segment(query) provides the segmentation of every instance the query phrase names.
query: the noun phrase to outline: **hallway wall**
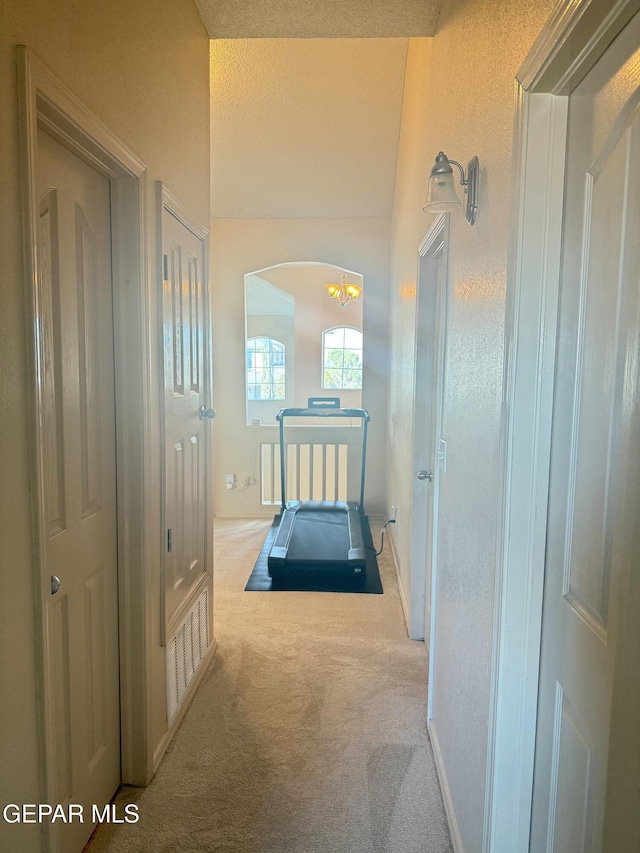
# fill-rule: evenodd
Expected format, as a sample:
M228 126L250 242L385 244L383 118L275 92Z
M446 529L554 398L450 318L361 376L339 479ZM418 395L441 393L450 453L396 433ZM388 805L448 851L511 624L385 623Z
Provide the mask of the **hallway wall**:
M0 293L0 466L2 485L0 497L0 580L3 586L0 600L0 748L1 763L0 800L4 803L45 803L40 785L32 543L28 470L29 430L27 389L32 381L26 370L27 335L23 275L17 112L16 44L24 44L78 95L148 167L148 286L155 289L155 181L162 179L193 216L209 222L209 42L191 0L152 0L134 4L120 0L94 0L90 4L70 0L0 0L0 190L0 256L3 260ZM159 505L150 507L155 523L150 537L158 549L150 554L149 627L153 691L151 737L155 748L166 730L164 670L164 655L159 643ZM40 828L35 824L12 826L0 820L0 849L33 853L40 849ZM151 315L152 363L157 357L157 328ZM151 472L152 494L159 495L159 470ZM159 435L152 435L154 457L159 458ZM157 386L152 386L154 408L158 411Z
M300 261L316 261L335 265L364 275L364 291L362 296L364 340L362 405L370 411L371 419L367 472L366 507L370 515L383 514L386 470L384 464L388 368L388 291L389 221L381 218L351 219L213 219L211 229L211 273L214 333L214 404L218 412L214 425L214 504L216 515L243 517L273 515L274 507L261 507L259 491L259 442L277 440L277 427L251 427L246 425L244 318L244 274L280 263ZM247 476L256 482L246 490L226 491L223 475L228 472L236 473L239 483Z
M410 40L392 230L391 383L389 421L388 503L398 506L398 522L392 531L404 599L411 600L410 553L412 467L411 456L414 382L417 247L434 218L422 212L430 170L438 150L465 164L476 154L481 166L478 219L471 228L460 213L451 214L447 308L444 405L442 437L448 441L448 469L440 479L439 596L432 722L436 733L461 848L471 853L481 850L482 842L492 644L499 477L499 440L514 91L515 74L555 4L552 0L518 0L507 4L494 0L445 0L435 38Z

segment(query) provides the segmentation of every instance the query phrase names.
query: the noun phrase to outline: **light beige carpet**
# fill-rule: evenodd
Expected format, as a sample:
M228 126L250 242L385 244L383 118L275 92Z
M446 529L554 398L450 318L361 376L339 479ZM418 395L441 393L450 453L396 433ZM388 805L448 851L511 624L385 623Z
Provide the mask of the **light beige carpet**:
M446 853L452 850L426 726L427 653L423 643L408 640L387 544L379 561L385 594L379 595L242 591L270 524L263 521L216 520L215 528L215 635L219 643L215 658L152 784L146 789L123 787L117 797L119 815L125 803L137 803L141 820L135 824L101 826L87 848L88 853L165 853Z

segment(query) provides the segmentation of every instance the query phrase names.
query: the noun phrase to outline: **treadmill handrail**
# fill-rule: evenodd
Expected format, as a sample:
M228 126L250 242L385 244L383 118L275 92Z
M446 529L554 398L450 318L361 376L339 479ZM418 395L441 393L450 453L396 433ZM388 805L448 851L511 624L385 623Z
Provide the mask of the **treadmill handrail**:
M277 414L276 419L279 423L286 417L332 417L355 418L361 419L366 422L370 421L370 416L367 410L359 408L329 408L325 409L317 408L306 408L289 407L281 409Z
M361 483L359 507L360 514L364 516L364 496L368 425L370 420L369 412L362 408L340 408L333 406L321 407L323 406L310 406L305 408L299 407L290 407L282 408L276 416L279 426L281 473L281 506L284 511L286 504L285 450L284 431L284 422L286 417L329 417L358 418L362 420L363 424L361 471Z

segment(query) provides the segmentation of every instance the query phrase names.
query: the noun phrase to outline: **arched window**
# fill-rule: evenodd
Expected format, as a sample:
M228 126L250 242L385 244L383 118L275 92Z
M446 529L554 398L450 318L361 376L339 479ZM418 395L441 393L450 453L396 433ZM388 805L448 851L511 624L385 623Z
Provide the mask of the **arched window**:
M353 327L341 326L326 330L323 334L323 357L322 366L323 370L322 383L323 389L352 389L356 390L362 388L362 369L363 335L361 331Z
M285 400L285 344L273 339L264 337L255 337L247 340L246 357L247 379L247 400Z

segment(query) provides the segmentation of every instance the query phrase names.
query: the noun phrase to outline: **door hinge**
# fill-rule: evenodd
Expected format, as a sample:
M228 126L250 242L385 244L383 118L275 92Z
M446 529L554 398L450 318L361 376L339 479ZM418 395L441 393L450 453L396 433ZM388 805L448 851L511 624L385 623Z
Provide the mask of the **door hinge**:
M167 552L170 553L172 552L172 529L169 528L167 531Z

